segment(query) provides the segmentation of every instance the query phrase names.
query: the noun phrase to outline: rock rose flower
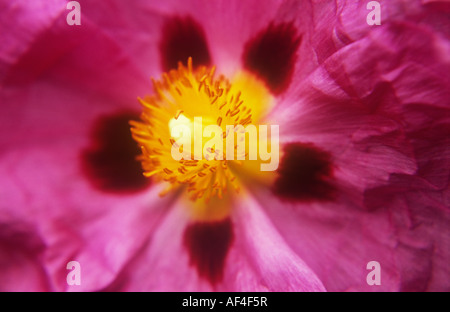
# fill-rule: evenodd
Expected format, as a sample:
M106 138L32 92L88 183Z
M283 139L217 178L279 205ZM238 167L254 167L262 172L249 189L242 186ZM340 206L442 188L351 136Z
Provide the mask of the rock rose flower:
M0 90L0 291L439 291L450 291L449 242L449 196L450 6L447 1L380 1L380 25L368 25L368 1L247 0L187 1L80 1L80 25L68 25L72 6L63 0L1 1ZM169 154L175 142L169 129L175 122L196 127L192 120L199 115L205 124L279 125L279 162L275 171L260 171L262 160L172 159ZM380 285L369 285L367 264L372 261L380 263ZM81 285L67 283L68 262L79 262ZM211 155L223 154L216 146L207 148Z

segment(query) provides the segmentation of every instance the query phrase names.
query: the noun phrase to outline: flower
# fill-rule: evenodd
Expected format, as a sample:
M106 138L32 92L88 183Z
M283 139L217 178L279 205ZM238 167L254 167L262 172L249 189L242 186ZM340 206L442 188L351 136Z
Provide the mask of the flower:
M4 2L2 13L2 45L0 49L1 89L0 186L0 290L63 291L156 291L332 291L355 290L407 291L449 291L449 215L448 202L449 117L448 3L437 1L380 1L382 25L367 25L367 2L262 1L105 1L98 3L81 2L81 25L68 26L66 0ZM216 195L202 206L186 198L186 190L176 187L162 197L164 173L147 180L137 159L144 156L131 136L129 120L139 145L150 149L165 130L138 120L143 109L135 99L158 93L158 82L152 87L149 76L158 79L175 68L189 69L188 57L192 57L193 71L215 66L217 72L241 87L242 96L267 94L266 119L280 126L281 159L277 171L266 179L244 164L239 178L240 194L221 199ZM373 260L381 265L381 286L368 286L366 265ZM81 285L67 285L68 262L79 261L81 268ZM153 132L148 146L137 133L149 126ZM141 162L147 175L160 164ZM251 77L239 84L235 75L242 72ZM256 81L258 92L249 93L249 81ZM214 207L221 213L210 216Z

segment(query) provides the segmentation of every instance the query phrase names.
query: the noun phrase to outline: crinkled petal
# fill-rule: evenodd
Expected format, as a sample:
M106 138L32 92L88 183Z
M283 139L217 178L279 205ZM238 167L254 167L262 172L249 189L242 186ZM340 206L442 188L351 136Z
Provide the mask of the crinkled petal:
M449 258L446 246L449 238L448 183L449 146L448 141L448 58L443 51L448 51L448 41L433 33L429 27L400 23L393 23L374 30L367 36L343 48L331 56L298 88L297 99L291 97L275 109L276 119L287 121L281 131L284 142L311 142L330 152L334 169L334 183L338 196L332 203L288 203L274 199L264 193L258 193L257 197L265 206L269 215L290 245L317 274L328 290L416 290L445 290L449 288L448 280L449 272L444 260ZM381 263L382 281L379 287L369 287L366 282L368 271L365 266L370 260Z
M449 231L450 215L448 210L443 209L442 194L436 193L432 196L429 191L418 191L410 186L403 185L403 189L392 187L377 191L377 195L380 200L378 209L368 212L361 211L351 203L341 198L339 202L329 203L288 204L280 201L266 192L256 192L256 196L264 207L267 214L288 244L318 276L328 291L410 291L441 290L449 289L448 278L449 270L445 260L448 256L447 244L450 237ZM379 261L381 269L381 286L369 286L366 279L370 271L366 267L370 261Z

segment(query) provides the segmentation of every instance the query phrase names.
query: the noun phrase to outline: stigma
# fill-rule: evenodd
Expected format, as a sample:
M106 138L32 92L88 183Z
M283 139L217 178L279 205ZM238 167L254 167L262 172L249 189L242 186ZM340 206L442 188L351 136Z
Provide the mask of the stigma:
M231 193L240 193L242 176L256 168L251 162L261 163L269 158L278 160L278 128L270 127L271 138L276 135L274 140L267 140L268 132L265 127L262 132L260 124L271 122L264 119L273 102L273 98L263 82L247 72L239 72L230 81L223 75L216 76L216 68L201 66L194 69L192 59L189 57L186 68L180 61L178 68L163 74L160 80L152 79L154 94L143 98L138 98L143 110L139 121L130 121L132 136L139 145L142 152L138 159L142 162L143 175L166 183L167 187L160 195L164 195L175 189L183 188L193 202L200 201L207 203L211 200L226 200L226 196ZM255 150L259 146L260 158ZM208 136L213 139L205 140Z

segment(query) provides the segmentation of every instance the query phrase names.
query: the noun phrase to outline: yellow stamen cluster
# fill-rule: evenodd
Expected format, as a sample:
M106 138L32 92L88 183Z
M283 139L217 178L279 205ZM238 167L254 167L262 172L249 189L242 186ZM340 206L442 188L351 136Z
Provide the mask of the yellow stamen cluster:
M220 198L231 189L239 191L240 187L236 178L233 164L241 162L236 160L225 160L225 152L216 146L207 150L213 157L197 159L192 151L191 159L176 160L172 157L171 150L172 146L177 147L175 139L171 135L170 124L176 122L183 122L192 123L194 117L201 116L205 126L215 124L222 128L222 138L225 139L228 134L226 130L226 125L240 125L245 126L254 122L254 110L258 116L261 111L259 97L269 97L259 89L259 82L246 78L245 82L239 81L232 85L222 74L215 79L215 68L199 67L194 70L191 57L188 61L187 68L180 63L177 69L163 74L162 80L158 81L152 80L155 94L138 100L144 106L140 121L130 121L132 136L140 144L142 151L141 160L145 176L169 182L168 186L162 194L163 195L175 188L185 186L192 200L203 198L207 201L211 198L216 196ZM243 83L254 89L253 94L244 95L240 89ZM214 156L222 152L224 160L218 160ZM251 104L246 106L246 101Z

